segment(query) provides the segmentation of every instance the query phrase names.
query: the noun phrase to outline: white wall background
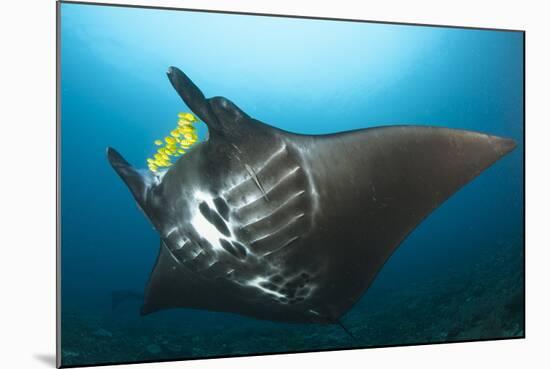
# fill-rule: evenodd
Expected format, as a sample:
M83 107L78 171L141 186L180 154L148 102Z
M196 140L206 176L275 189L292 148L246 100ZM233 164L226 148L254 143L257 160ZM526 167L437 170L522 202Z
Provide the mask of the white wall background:
M275 368L295 366L322 368L408 367L417 368L488 368L549 367L550 307L548 294L550 278L550 245L547 234L550 229L549 201L550 123L550 48L549 13L543 1L389 0L370 2L345 0L331 1L270 0L132 1L126 3L180 7L392 21L521 29L527 32L527 339L507 341L348 351L310 354L300 354L156 364L142 364L141 368ZM53 0L10 0L0 5L0 298L0 368L28 368L53 367L55 347L55 34L55 5Z

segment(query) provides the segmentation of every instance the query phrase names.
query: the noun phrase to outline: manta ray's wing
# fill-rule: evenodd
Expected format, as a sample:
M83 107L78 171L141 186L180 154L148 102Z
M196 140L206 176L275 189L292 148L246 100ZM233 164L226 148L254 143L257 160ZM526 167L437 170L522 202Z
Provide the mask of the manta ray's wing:
M314 183L321 184L315 187L323 201L322 210L328 214L354 214L365 220L369 229L399 239L405 236L432 211L462 187L499 159L514 149L516 145L513 140L470 131L424 126L388 126L324 136L314 136L296 141ZM349 211L335 211L338 207Z
M304 170L310 174L319 201L310 242L316 242L316 250L332 261L324 283L335 287L327 290L322 302L328 315L338 317L350 308L371 283L385 262L409 233L427 216L458 190L514 148L517 144L512 140L469 131L423 126L389 126L324 136L290 137L289 141L295 144L303 158Z

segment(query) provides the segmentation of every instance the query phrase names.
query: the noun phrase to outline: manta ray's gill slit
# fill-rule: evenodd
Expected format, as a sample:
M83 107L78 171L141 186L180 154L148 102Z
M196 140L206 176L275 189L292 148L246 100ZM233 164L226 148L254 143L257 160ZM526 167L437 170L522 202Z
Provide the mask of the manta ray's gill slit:
M280 178L264 193L268 195L284 182L289 179L301 169L299 166L296 166ZM236 210L240 210L250 205L251 205L264 198L264 197L263 193L262 195L255 198L241 205L236 207Z
M165 237L167 238L174 234L174 232L177 232L178 230L178 228L174 226L172 227L168 230L165 233Z
M152 158L147 158L149 170L156 173L159 168L166 168L172 166L171 158L174 157L176 159L182 155L192 146L198 141L198 134L195 125L199 121L196 116L190 113L179 113L178 115L179 119L176 127L171 131L169 135L164 138L164 143L162 140L158 139L154 141L155 145L160 146Z
M168 245L164 242L162 242L162 246L166 248L168 250L167 254L178 264L182 263L181 262L181 260L179 259L174 251L175 250L171 250Z
M271 217L283 209L288 205L305 194L305 190L302 190L292 195L287 199L285 200L268 214L257 217L251 220L247 223L241 226L242 229L245 229L257 223L265 220Z
M294 216L281 226L273 231L264 235L261 236L251 241L250 243L253 244L257 243L275 235L281 232L285 229L305 216L305 214L301 213Z
M199 210L206 219L217 228L217 230L226 236L230 236L230 232L225 222L217 212L210 208L210 206L204 202L199 203Z
M164 233L164 236L162 237L167 246L170 251L174 252L182 249L191 240L181 235L177 226L174 226Z
M262 255L263 256L265 257L278 252L290 245L296 241L301 237L298 236L294 236L285 242L280 246L270 251L269 251Z
M214 251L223 251L224 249L219 241L221 238L225 238L225 235L220 232L203 214L200 210L193 213L191 217L190 223L195 230L197 234L204 238L214 249Z
M245 179L236 183L233 184L227 188L223 190L222 195L225 200L227 200L227 195L229 195L229 194L240 186L251 180L253 180L252 177L248 176L250 177L245 177Z
M283 143L279 148L264 161L264 163L257 171L258 175L260 173L267 167L278 157L282 154L286 154L287 153L286 148L287 150L286 144Z
M220 239L220 243L225 250L235 257L239 259L243 259L246 257L247 253L246 248L245 248L239 243L231 242L225 239Z
M218 213L216 209L216 203L213 196L203 191L198 190L194 192L194 197L199 203L196 210L192 211L190 223L196 233L206 240L212 247L214 252L227 252L240 259L244 259L249 254L255 255L251 250L239 242L233 235L231 231L222 218Z
M178 247L178 249L183 249L190 241L189 239L179 238L176 243Z
M218 197L214 199L214 204L218 212L222 217L224 219L227 221L229 217L229 214L230 210L225 200L220 197Z

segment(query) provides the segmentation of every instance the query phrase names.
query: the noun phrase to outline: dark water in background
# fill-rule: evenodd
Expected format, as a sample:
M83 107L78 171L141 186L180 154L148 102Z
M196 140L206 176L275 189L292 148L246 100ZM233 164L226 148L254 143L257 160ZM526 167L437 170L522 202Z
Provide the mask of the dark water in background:
M62 174L61 178L62 306L62 349L64 365L180 358L362 346L370 346L523 336L523 37L521 33L209 14L63 4L61 19ZM339 326L293 325L261 321L235 315L191 310L164 311L144 317L138 316L139 302L129 302L111 311L111 290L143 290L158 252L159 239L125 187L108 164L104 153L107 146L116 147L133 165L145 167L145 158L154 152L153 139L165 136L177 121L176 113L187 110L164 75L169 65L176 65L190 75L207 96L220 95L230 98L251 116L289 131L320 134L397 123L423 124L475 130L516 139L519 147L461 190L430 216L406 240L386 264L374 284L342 321L357 339L351 340Z

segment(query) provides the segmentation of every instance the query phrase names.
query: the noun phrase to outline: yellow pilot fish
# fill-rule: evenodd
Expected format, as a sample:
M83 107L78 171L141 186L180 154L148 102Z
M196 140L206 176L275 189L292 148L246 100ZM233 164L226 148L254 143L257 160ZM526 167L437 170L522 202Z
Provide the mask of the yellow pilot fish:
M179 113L177 125L174 129L170 131L170 135L165 137L164 140L158 139L154 141L155 146L160 146L152 158L147 158L147 164L149 169L153 172L157 172L159 168L166 168L172 165L171 159L174 158L176 159L182 155L194 144L198 141L198 135L195 123L199 122L198 118L194 115L190 113Z

